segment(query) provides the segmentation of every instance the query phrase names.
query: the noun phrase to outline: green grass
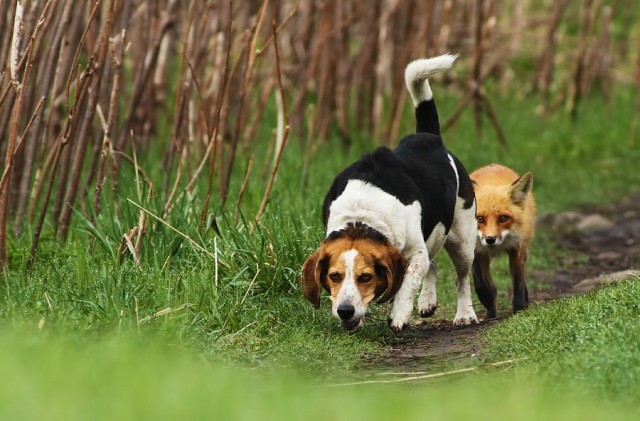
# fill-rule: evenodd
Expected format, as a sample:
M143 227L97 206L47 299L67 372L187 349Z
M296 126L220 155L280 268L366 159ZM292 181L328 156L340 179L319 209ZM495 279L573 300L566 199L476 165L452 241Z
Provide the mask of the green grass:
M489 332L486 338L487 349L492 359L528 359L528 365L535 367L538 374L545 377L547 382L559 392L569 384L582 389L584 393L615 401L624 401L637 404L640 398L640 283L636 278L619 285L570 299L562 300L543 306L538 306L497 326Z
M19 335L0 328L0 371L4 374L0 387L0 417L4 419L32 419L63 420L86 419L259 419L264 420L315 419L391 419L416 420L425 418L446 419L472 418L482 420L513 418L524 420L551 419L633 419L637 412L633 407L584 400L571 389L559 395L524 371L486 372L473 377L453 378L447 382L429 382L335 388L328 388L309 377L290 370L252 370L242 367L212 363L205 357L140 336L130 335L108 336L89 341L78 341L76 337L37 331L35 326L21 326Z
M138 224L139 210L129 200L160 216L165 204L158 193L138 199L133 170L124 167L118 197L106 188L102 211L94 226L76 213L69 242L63 247L54 242L52 226L46 226L35 267L26 271L32 228L27 225L22 237L10 239L10 266L0 277L0 371L3 375L1 418L33 418L50 412L50 418L63 418L72 410L71 419L104 413L106 418L141 418L240 414L247 419L256 414L325 417L328 408L344 408L336 417L402 414L415 419L432 413L437 417L534 414L557 414L576 419L609 412L623 418L628 410L589 400L587 406L573 390L590 381L616 381L586 369L573 381L557 374L559 388L571 383L565 395L548 392L549 380L530 380L539 374L536 366L497 376L492 373L447 384L431 383L414 389L410 386L374 387L346 391L305 388L311 381L332 381L353 375L365 354L380 352L398 340L386 326L385 307L374 306L364 328L354 334L344 333L330 314L330 301L324 296L321 309L316 311L299 294L299 269L324 235L319 215L322 197L338 170L381 141L357 135L351 148L337 147L338 139L318 146L309 167L301 163L302 146L292 139L286 150L267 211L259 224L253 221L266 181L256 175L246 192L239 222L234 222L236 196L247 162L237 162L227 207L209 209L210 230L198 230L205 185L198 185L192 195L181 196L166 221L199 245L149 216L138 268L128 255L121 259L117 252L123 234ZM456 128L444 134L447 145L471 170L494 160L534 174L534 189L541 212L563 210L581 203L614 201L636 186L640 147L628 136L634 101L630 92L618 92L610 108L596 98L584 104L578 124L561 113L545 118L535 115L536 98L504 97L493 101L509 141L509 150L501 149L487 125L483 141L476 137L468 110ZM528 270L555 268L562 253L548 233L539 232L531 250ZM440 308L437 316L452 318L455 310L454 274L446 258L442 257L438 289ZM507 263L499 259L494 265L501 309L509 309ZM139 151L140 165L152 179L156 193L164 181L154 154ZM457 100L443 93L439 102L441 116L448 116ZM610 361L620 366L607 372L624 374L624 366L634 361L614 352ZM538 317L535 309L505 324L505 329L519 330L517 323ZM569 357L560 357L552 373L573 371ZM613 347L625 352L629 336L606 339ZM573 337L551 329L548 337L561 343ZM493 356L529 356L524 351L504 349ZM493 342L509 344L508 337L523 338L516 332L504 333ZM565 309L571 316L583 307L593 310L586 302ZM544 287L544 279L528 278L532 288ZM403 131L412 131L411 114L408 109ZM258 163L263 157L265 145L257 145ZM564 350L548 347L550 358ZM621 389L619 401L626 401L630 394ZM30 396L34 406L20 405ZM549 362L535 356L543 368ZM114 202L120 203L120 213L114 211Z

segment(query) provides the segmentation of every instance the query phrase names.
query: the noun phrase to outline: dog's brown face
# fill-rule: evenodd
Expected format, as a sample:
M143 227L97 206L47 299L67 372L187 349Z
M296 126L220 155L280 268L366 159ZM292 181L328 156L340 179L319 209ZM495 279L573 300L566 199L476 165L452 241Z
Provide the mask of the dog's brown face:
M397 249L384 240L378 238L352 237L346 233L342 235L330 236L304 263L302 271L302 290L305 297L317 308L319 307L321 287L330 293L333 315L339 318L343 327L350 332L361 325L369 303L380 296L380 302L388 301L398 290L403 280L406 262Z

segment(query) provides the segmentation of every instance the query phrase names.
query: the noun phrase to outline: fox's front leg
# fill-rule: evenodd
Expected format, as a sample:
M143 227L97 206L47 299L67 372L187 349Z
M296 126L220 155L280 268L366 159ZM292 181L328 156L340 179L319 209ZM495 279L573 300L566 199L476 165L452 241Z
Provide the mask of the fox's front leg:
M528 293L525 278L525 265L528 252L526 247L522 247L511 250L508 252L510 269L513 285L513 313L526 309L528 306Z
M487 253L480 253L475 256L473 264L473 275L475 290L478 297L486 309L486 319L496 318L497 314L496 307L497 289L491 275L490 270L491 256Z
M408 258L408 263L402 285L396 295L390 312L388 318L389 326L395 331L399 331L403 330L409 320L413 310L413 302L415 294L423 279L427 274L430 264L428 251L425 249L416 253Z

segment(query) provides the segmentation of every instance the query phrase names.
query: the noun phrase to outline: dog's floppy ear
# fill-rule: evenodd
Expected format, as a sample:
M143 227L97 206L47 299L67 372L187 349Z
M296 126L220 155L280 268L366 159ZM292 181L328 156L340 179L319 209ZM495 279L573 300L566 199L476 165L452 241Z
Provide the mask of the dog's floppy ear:
M512 183L510 194L511 198L515 204L522 204L526 198L532 187L533 181L533 176L531 172L527 172Z
M325 256L322 256L322 247L314 252L304 263L302 269L302 281L301 279L302 292L304 296L315 308L319 308L320 304L321 284L321 279L326 268L327 260Z
M382 272L386 278L387 285L383 295L378 301L378 303L384 303L394 296L400 288L402 284L406 267L406 259L393 247L389 246L389 252L386 258L377 262L376 265L376 271Z

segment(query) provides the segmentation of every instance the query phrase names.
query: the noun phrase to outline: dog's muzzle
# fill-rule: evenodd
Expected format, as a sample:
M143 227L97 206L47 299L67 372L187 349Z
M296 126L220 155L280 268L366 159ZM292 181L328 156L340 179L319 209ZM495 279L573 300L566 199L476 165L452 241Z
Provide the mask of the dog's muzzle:
M341 325L344 329L348 331L352 331L356 329L361 326L363 322L362 318L354 318L355 311L355 307L350 304L341 304L336 310L339 317L341 321Z

